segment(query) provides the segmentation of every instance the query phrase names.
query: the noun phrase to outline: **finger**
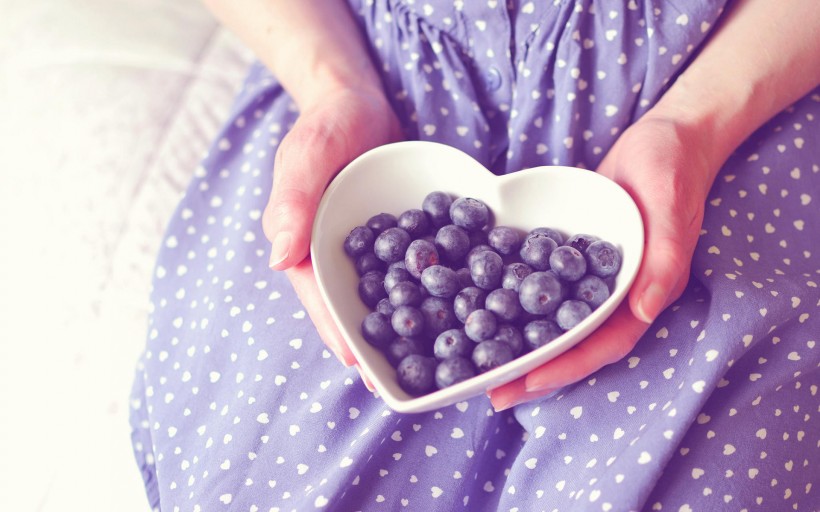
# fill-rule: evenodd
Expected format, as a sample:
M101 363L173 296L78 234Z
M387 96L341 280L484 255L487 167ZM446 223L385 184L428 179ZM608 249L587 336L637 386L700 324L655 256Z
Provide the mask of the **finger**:
M559 356L529 373L525 378L524 390L529 393L536 393L559 388L579 381L607 365L620 360L628 354L648 328L648 324L636 318L626 303L622 303L610 317L597 329L580 343Z
M286 269L303 260L308 254L312 225L319 202L329 181L348 161L349 157L343 149L338 137L334 137L328 125L308 121L302 124L297 123L284 139L276 154L274 165L274 179L270 197L263 219L263 227L266 235L271 242L270 267L277 270Z
M514 381L492 390L487 393L495 411L499 412L532 400L546 396L556 390L552 389L545 389L535 392L527 392L526 387L525 376Z
M350 366L356 363L356 359L344 340L322 298L315 279L310 258L306 259L287 270L286 274L294 288L300 300L305 307L322 340L345 366Z

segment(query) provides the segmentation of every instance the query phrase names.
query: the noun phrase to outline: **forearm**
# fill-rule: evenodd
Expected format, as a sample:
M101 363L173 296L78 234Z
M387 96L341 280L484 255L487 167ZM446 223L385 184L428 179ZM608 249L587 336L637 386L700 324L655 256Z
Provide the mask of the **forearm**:
M380 91L380 80L347 4L342 0L305 1L301 0L203 0L217 18L238 35L273 73L302 109L307 108L330 91L343 87Z
M730 154L763 123L814 88L820 81L820 19L817 15L817 0L795 0L784 2L765 0L742 0L736 4L697 57L653 109L653 114L676 118L702 132L704 144L708 146L705 156L710 168L706 177L709 183Z

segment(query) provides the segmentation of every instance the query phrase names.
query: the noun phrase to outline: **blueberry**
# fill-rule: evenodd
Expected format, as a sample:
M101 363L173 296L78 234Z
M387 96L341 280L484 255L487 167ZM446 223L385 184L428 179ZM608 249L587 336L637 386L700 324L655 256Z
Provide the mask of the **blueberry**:
M361 326L361 332L365 340L372 345L378 348L382 349L386 348L391 341L397 336L392 327L390 318L382 313L376 312L371 312L364 319Z
M621 255L617 248L611 243L603 240L593 242L589 245L586 251L586 255L589 266L590 273L599 277L604 278L610 277L616 275L620 269L621 263Z
M510 227L504 226L499 226L490 230L487 235L488 245L497 251L501 255L507 255L515 254L520 249L521 240L518 231Z
M525 343L532 351L548 343L562 334L562 330L556 323L551 320L543 319L528 322L523 329L523 337Z
M454 357L445 360L438 363L435 373L435 380L437 388L442 389L466 380L476 375L476 371L472 362L464 357Z
M455 263L461 261L470 249L470 239L467 231L460 227L453 224L449 224L440 228L436 234L435 239L435 244L443 259L451 263Z
M387 229L378 235L375 240L373 250L378 258L387 263L392 263L404 259L408 247L411 241L410 235L402 229L397 227L393 227Z
M412 354L404 358L399 364L396 370L398 382L401 388L410 395L417 396L425 394L435 389L435 381L436 363L433 358L416 354Z
M390 271L394 269L401 269L406 270L406 266L404 260L402 259L388 264L387 270Z
M404 257L405 268L414 278L419 279L423 271L430 266L439 264L440 261L438 252L434 244L424 239L411 241L406 251Z
M360 277L358 288L358 292L361 299L368 307L372 308L376 306L381 299L387 296L384 287L384 273L377 271L371 271Z
M411 209L402 213L398 218L397 225L409 233L412 239L416 239L426 235L431 231L432 224L427 214L423 211L419 209Z
M467 254L465 262L468 269L472 264L480 253L485 251L496 252L493 248L486 244L480 244L473 246Z
M427 195L422 202L422 210L428 214L434 226L439 227L444 225L450 223L450 209L452 202L451 197L446 193L439 191L434 191Z
M456 274L458 281L459 285L459 289L463 289L474 285L469 268L461 267L456 270Z
M434 356L439 359L446 359L457 356L468 357L471 353L476 344L467 337L463 329L459 328L453 328L445 331L438 335L434 343L433 348Z
M521 246L519 253L522 261L530 266L535 270L543 271L549 269L549 259L552 252L557 246L556 242L551 238L543 234L536 233L527 236Z
M511 347L502 341L490 340L480 342L475 348L472 355L472 360L478 371L483 373L491 370L513 360L514 356Z
M495 335L497 328L497 321L496 317L491 311L484 309L478 309L469 314L464 325L464 330L467 336L472 340L476 342L480 342L491 339Z
M459 281L455 271L450 268L439 265L434 265L425 269L422 273L421 278L421 283L431 296L448 298L453 297L457 294L460 288Z
M397 218L393 215L389 213L380 213L370 218L367 222L367 226L377 235L389 228L397 226Z
M523 262L514 262L505 266L502 275L501 287L519 292L520 285L524 278L533 272L533 268Z
M520 330L514 326L509 324L503 324L498 326L495 336L491 339L502 342L510 346L514 356L517 356L522 353L524 345L523 336Z
M458 321L453 310L452 300L432 296L424 299L420 307L425 320L426 330L426 334L432 338L436 338L441 333L447 330L459 326Z
M546 227L539 227L530 231L529 235L535 234L544 235L548 237L553 239L559 246L564 244L564 238L562 234L558 231L552 228Z
M462 289L455 297L453 304L455 315L461 323L465 322L470 313L478 309L481 309L485 303L487 292L475 286L470 286Z
M477 287L487 290L491 290L500 287L504 266L501 256L492 251L483 251L476 254L470 266L471 278Z
M394 368L406 357L412 354L426 355L425 345L423 341L417 338L403 337L398 337L391 341L384 352L388 361Z
M594 242L599 240L599 238L595 236L586 234L575 234L565 241L564 245L567 245L573 247L583 254L585 254L587 249L590 244Z
M351 230L345 239L344 244L344 251L352 258L356 258L369 251L371 251L374 245L375 235L373 231L368 226L357 226Z
M565 331L572 329L585 318L590 315L592 311L589 305L583 301L575 300L565 300L558 308L555 315L555 320L559 327Z
M412 277L406 269L407 268L393 267L387 270L384 280L385 290L389 293L394 286L400 282L411 281Z
M462 227L468 231L480 231L489 223L489 210L483 202L477 199L466 197L462 197L454 200L450 207L450 217L453 224Z
M586 275L573 285L571 295L574 299L583 301L589 305L593 310L600 306L605 301L609 298L610 294L609 288L604 280L594 275Z
M389 298L383 298L376 304L375 311L383 314L387 316L387 317L391 317L394 311L395 311L395 307L389 302Z
M410 306L398 306L391 317L391 324L394 330L399 336L408 337L416 337L423 334L425 325L424 316L420 309Z
M485 302L485 308L495 314L499 320L506 322L513 322L519 317L523 310L519 300L519 294L513 290L503 288L499 288L490 292L487 296Z
M484 229L479 231L472 231L468 232L470 239L470 247L473 248L479 245L484 245L488 246L487 232Z
M551 254L549 259L550 269L556 273L561 278L566 281L576 281L585 275L587 268L586 260L581 252L570 246L559 246Z
M357 257L355 265L357 273L361 276L372 270L381 271L385 271L385 263L379 260L373 252L369 251L364 253Z
M551 313L559 306L563 299L564 295L563 286L558 277L551 271L534 272L525 278L522 282L519 291L519 299L523 309L530 313L540 315L545 315Z
M401 306L412 306L416 307L420 305L424 297L423 296L419 285L412 281L403 281L396 284L389 292L388 297L391 305L397 308Z

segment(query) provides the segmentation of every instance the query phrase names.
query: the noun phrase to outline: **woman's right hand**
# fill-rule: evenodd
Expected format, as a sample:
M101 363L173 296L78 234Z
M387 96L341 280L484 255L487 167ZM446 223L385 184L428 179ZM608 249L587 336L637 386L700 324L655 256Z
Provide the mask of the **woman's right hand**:
M275 155L272 191L263 215L263 230L271 243L270 266L272 270L284 270L324 342L346 366L356 364L355 358L335 325L319 292L309 255L311 231L318 204L327 185L342 168L364 152L381 145L401 140L402 132L397 118L381 89L341 88L326 94L303 109L293 127L283 139Z

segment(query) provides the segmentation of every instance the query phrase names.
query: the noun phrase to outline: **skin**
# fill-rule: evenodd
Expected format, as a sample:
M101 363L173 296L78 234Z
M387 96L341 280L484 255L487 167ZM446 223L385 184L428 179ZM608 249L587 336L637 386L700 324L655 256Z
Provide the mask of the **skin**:
M757 127L820 84L820 22L814 1L771 2L764 0L737 1L697 58L653 108L619 137L596 171L621 184L636 201L645 222L645 257L628 299L596 332L567 352L517 380L487 393L497 411L543 396L582 379L628 354L658 314L683 293L702 222L707 194L724 161ZM241 37L277 77L299 106L300 117L282 142L276 156L273 188L263 216L264 231L271 244L270 268L285 271L325 343L346 366L356 363L321 299L308 255L311 224L324 188L340 169L365 151L403 137L357 27L344 1L300 2L281 0L224 2L204 0L217 17Z

